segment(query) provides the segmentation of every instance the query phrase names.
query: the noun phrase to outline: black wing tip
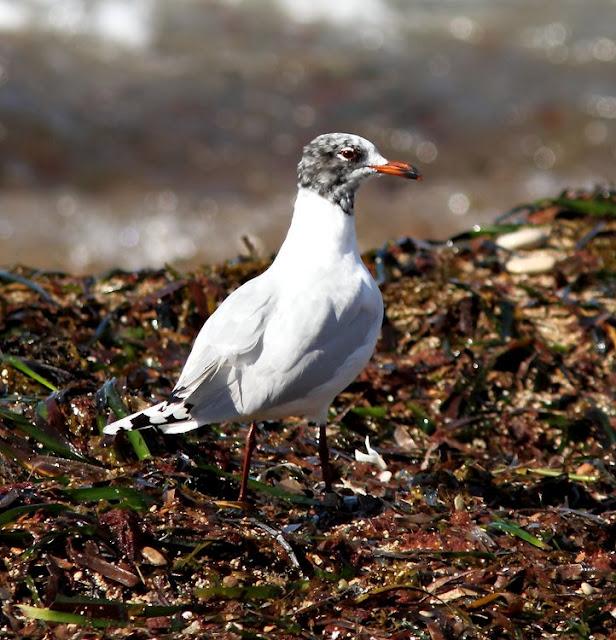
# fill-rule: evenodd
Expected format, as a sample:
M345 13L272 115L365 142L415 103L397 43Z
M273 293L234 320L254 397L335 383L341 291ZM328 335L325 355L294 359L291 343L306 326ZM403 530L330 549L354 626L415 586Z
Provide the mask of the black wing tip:
M131 429L124 428L124 430L138 430L148 428L155 426L147 415L143 413L136 416L130 420L131 425Z
M174 388L169 397L166 404L169 405L169 404L180 403L185 399L185 396L183 395L187 388L186 386L181 386Z

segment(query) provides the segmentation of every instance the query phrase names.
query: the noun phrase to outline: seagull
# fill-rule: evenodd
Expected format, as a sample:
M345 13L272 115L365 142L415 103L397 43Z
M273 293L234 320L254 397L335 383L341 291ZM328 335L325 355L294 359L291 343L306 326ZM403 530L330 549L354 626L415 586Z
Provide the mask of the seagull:
M354 213L354 196L360 184L369 177L386 174L416 180L422 178L417 169L406 163L386 160L371 142L355 134L332 133L320 135L305 146L298 167L298 190L290 227L276 258L268 269L232 292L206 321L195 341L175 387L167 400L107 425L103 433L115 434L122 430L155 428L166 434L177 434L222 421L250 422L244 454L239 501L245 503L251 457L256 444L256 422L264 420L278 420L293 416L302 417L319 426L319 453L325 490L330 492L332 484L326 435L328 411L333 399L355 379L371 358L380 332L383 315L383 300L377 285L361 258L357 243Z

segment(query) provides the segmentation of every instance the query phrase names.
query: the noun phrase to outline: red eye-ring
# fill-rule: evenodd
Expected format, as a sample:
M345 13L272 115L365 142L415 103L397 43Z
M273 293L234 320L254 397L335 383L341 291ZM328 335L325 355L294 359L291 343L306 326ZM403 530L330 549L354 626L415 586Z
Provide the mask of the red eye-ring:
M345 147L339 151L338 156L347 160L353 160L357 159L358 155L357 150L352 147Z

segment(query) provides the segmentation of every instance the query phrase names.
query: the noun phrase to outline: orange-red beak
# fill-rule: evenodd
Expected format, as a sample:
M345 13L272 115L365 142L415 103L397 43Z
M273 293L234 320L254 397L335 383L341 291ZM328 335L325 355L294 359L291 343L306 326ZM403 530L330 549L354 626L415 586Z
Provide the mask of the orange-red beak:
M390 161L382 165L370 165L373 169L380 173L406 178L408 179L421 180L423 175L413 166L407 163L394 161Z

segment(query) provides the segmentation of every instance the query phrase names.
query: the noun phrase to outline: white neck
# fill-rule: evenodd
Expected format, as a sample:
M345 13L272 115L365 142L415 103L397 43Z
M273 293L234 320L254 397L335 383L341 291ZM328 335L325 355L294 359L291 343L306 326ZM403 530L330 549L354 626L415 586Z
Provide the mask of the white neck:
M285 240L278 254L276 262L284 261L287 256L291 257L300 254L307 254L308 259L321 263L325 260L338 260L348 254L359 258L359 251L357 245L354 216L346 214L340 207L310 189L299 187L292 220Z

